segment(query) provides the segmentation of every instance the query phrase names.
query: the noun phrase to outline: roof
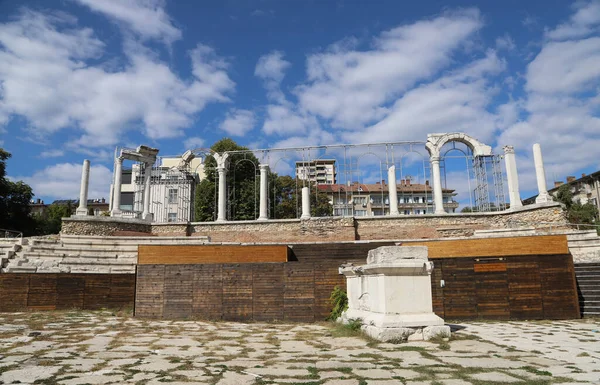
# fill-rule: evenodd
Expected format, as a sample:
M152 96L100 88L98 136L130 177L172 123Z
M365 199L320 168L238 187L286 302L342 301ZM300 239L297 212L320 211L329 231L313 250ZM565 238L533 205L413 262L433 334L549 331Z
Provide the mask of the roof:
M343 193L347 192L356 193L375 193L384 191L388 191L388 184L383 184L378 183L374 184L363 184L355 182L349 186L342 184L323 184L317 185L320 191L328 193ZM427 193L434 194L431 185L427 184L421 184L413 183L411 184L397 184L396 187L397 192L402 193ZM448 189L443 189L443 193L452 193L456 190Z
M548 189L548 193L552 195L556 191L563 185L575 185L582 182L591 182L595 180L600 180L600 170L592 173L588 175L584 175L580 178L564 183L559 186ZM530 204L535 202L535 200L539 194L530 197L522 200L524 204Z

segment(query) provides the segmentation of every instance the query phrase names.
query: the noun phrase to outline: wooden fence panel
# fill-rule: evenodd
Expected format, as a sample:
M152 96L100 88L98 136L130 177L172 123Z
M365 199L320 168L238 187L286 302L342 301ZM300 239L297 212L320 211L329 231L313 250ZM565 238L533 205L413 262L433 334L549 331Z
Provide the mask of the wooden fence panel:
M27 308L29 287L29 274L5 274L3 272L0 276L0 310L5 311L20 311Z
M221 320L223 317L223 280L222 265L218 264L210 265L194 265L193 292L193 296L192 311L195 316L199 315L206 319L215 320Z
M223 267L223 319L230 321L247 321L252 319L253 309L252 310L253 298L253 284L252 265L244 264L225 264Z
M165 295L164 300L164 316L167 318L189 318L192 314L192 310L193 280L194 276L193 265L165 265L164 291Z
M302 322L315 322L315 276L313 263L288 263L284 265L284 275L285 279L284 290L284 319L287 321Z
M444 296L444 313L446 318L456 319L477 318L477 306L476 283L474 279L473 259L445 259L443 262L443 276L445 281Z
M165 265L137 265L137 271L136 294L135 311L135 315L140 317L161 318L164 316L164 293Z
M477 310L477 317L487 319L506 319L510 318L507 272L506 262L502 261L498 262L496 258L490 261L475 261L473 267L475 283Z
M431 275L432 300L433 312L440 317L443 318L445 317L444 303L444 287L442 287L441 281L444 279L443 274L443 260L435 260L434 263L434 268Z
M539 319L543 318L543 307L540 274L540 270L538 262L538 257L534 256L527 256L529 257L507 258L507 273L509 288L509 303L511 319Z
M553 256L544 256L539 258L540 273L544 314L544 319L565 319L574 318L572 314L580 314L573 264L571 256L559 255Z
M57 294L57 274L39 274L37 275L31 275L29 281L29 286L27 302L27 308L33 310L56 310Z
M252 314L253 321L263 321L284 320L284 273L283 264L254 264L252 267L253 278L252 276L253 292L252 297L253 301Z

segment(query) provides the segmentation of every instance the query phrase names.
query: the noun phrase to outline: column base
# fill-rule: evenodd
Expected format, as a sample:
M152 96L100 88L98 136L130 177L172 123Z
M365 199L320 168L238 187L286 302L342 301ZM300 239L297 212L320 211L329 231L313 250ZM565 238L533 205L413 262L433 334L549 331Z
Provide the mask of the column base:
M80 216L87 216L88 214L88 209L86 208L77 208L76 211L75 215Z
M553 200L551 196L546 192L539 194L535 201L536 205L538 203L549 203L553 202Z
M111 213L111 217L121 217L121 213L122 214L121 210L112 210Z
M269 219L266 217L260 217L256 220L261 221L265 221Z
M309 219L312 217L309 215L303 215L299 218L302 219Z
M153 213L142 213L142 219L146 221L152 222L154 217Z
M437 215L443 215L447 214L447 212L442 210L443 211L435 211L434 214Z

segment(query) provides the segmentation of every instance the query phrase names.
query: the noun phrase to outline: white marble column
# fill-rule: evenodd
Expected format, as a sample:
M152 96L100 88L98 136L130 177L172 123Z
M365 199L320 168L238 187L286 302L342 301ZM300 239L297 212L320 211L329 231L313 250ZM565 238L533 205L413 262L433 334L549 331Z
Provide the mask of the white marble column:
M307 219L311 217L310 208L310 191L309 187L303 187L302 190L302 212L301 219Z
M229 155L229 153L218 154L216 152L213 156L217 162L218 182L218 201L217 222L221 222L226 221L226 174L227 162Z
M144 187L143 204L143 208L142 219L150 221L154 220L153 219L153 215L150 211L151 195L151 185L152 167L152 163L144 163Z
M534 159L538 189L538 195L536 199L536 203L547 203L552 201L552 200L547 191L546 179L541 148L539 143L535 143L533 146L533 151Z
M259 164L260 172L260 201L259 212L260 212L258 220L268 220L268 212L267 208L268 204L268 164Z
M84 216L88 215L87 201L88 197L89 176L90 170L90 161L86 159L83 163L81 180L79 201L79 205L76 211L76 216Z
M122 172L123 158L118 156L115 160L114 176L113 195L113 199L111 216L119 216L121 212L120 208L121 196L121 186Z
M388 183L389 197L390 211L390 215L394 216L395 215L399 215L398 206L397 191L396 174L395 169L395 165L393 165L388 168Z
M435 214L446 214L443 205L443 195L441 179L440 166L440 156L433 156L429 159L431 160L431 165L433 181L434 197Z
M512 209L518 208L523 206L520 197L518 176L516 164L515 152L513 146L504 146L503 148L505 155L505 163L507 176L510 207Z

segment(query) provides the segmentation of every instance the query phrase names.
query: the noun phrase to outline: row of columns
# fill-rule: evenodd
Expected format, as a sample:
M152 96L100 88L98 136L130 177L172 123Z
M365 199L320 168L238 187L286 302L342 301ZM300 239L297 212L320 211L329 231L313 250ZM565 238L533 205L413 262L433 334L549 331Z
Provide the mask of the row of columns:
M523 207L520 196L518 176L514 146L504 146L506 173L508 184L509 201L511 209ZM217 164L217 169L219 177L218 198L218 210L217 221L226 221L226 181L225 176L227 165L228 153L214 154ZM546 203L552 201L547 191L545 175L540 145L536 143L532 146L539 194L535 203ZM434 205L436 215L446 214L443 204L443 193L441 180L440 161L440 156L432 156L430 160L431 164L433 183ZM268 220L268 203L267 193L268 179L268 164L260 164L260 191L259 220ZM301 219L310 218L310 191L308 187L302 187L302 212ZM394 216L399 214L396 188L389 188L390 215ZM396 186L396 172L395 165L388 167L388 186Z
M505 162L510 204L511 208L523 207L520 196L515 154L513 146L506 146L503 148L505 155ZM229 157L229 153L217 154L212 154L217 162L218 182L218 197L217 218L218 222L226 221L226 173ZM540 144L535 143L533 147L533 152L538 190L539 192L535 203L546 203L552 201L547 191L545 174ZM430 157L433 181L435 214L445 214L443 203L443 194L441 181L440 162L440 156ZM260 191L259 220L268 220L268 164L260 164ZM116 157L111 216L117 216L121 213L120 208L123 157ZM90 161L86 159L83 163L79 202L79 206L76 211L77 216L87 215L87 205L90 165ZM142 215L143 219L151 219L150 206L151 172L152 164L145 163L144 182L143 211ZM301 219L310 218L310 191L308 187L302 187L302 212ZM390 216L399 215L396 188L389 188ZM389 186L396 186L396 174L395 165L388 167L388 176Z

